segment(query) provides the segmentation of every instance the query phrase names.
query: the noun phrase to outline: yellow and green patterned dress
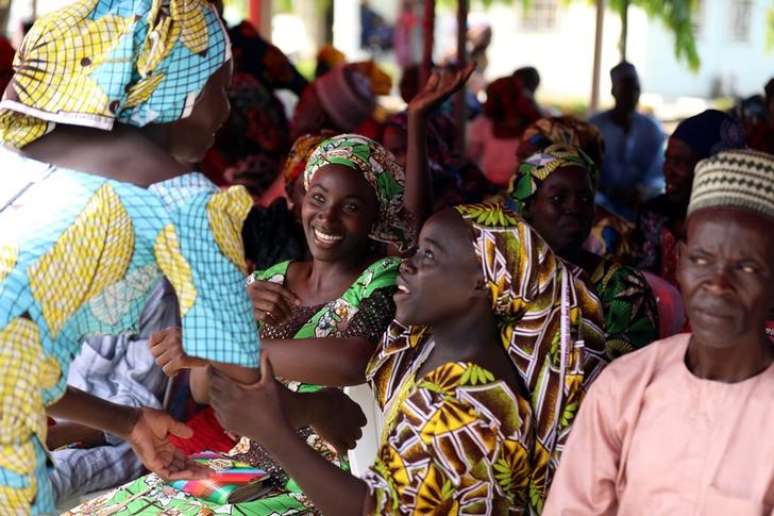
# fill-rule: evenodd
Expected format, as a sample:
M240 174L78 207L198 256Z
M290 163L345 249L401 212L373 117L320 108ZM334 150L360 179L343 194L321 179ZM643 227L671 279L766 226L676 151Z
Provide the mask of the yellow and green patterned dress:
M534 418L528 397L525 393L515 392L508 384L477 364L468 362L451 362L442 365L418 379L416 374L434 345L433 340L394 321L388 331L383 347L369 366L369 375L385 416L385 426L377 459L365 478L375 502L375 514L482 514L505 515L526 513L530 472L530 453L534 439ZM387 385L391 396L385 398Z

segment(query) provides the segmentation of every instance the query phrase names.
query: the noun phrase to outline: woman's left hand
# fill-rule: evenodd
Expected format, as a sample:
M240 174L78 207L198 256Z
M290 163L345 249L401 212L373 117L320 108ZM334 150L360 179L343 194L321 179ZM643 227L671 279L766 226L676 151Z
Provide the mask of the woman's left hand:
M278 438L288 434L295 435L282 405L284 387L275 379L268 353L263 352L261 360L261 377L259 381L251 385L238 384L213 367L209 367L209 399L218 420L225 430L254 439L269 449L278 442Z

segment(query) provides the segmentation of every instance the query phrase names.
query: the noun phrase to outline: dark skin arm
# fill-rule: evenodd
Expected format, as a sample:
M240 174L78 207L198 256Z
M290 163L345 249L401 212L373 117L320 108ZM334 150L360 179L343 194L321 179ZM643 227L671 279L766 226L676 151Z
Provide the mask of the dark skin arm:
M335 387L364 384L366 367L376 345L364 337L323 338L278 340L272 339L261 340L261 348L278 364L277 371L282 378L305 383ZM151 353L167 375L174 376L181 369L191 369L191 391L196 402L204 404L208 402L207 392L208 386L205 368L209 363L205 360L186 355L183 350L181 332L176 328L169 328L152 336L150 340ZM225 364L215 364L215 366L239 383L248 384L255 383L257 374L256 370Z
M343 471L323 458L296 435L287 416L282 393L283 387L275 379L268 355L262 354L262 378L258 383L250 386L238 385L216 371L210 371L210 397L218 419L227 430L253 438L271 451L272 455L310 498L322 513L345 516L362 514L365 507L370 506L370 499L365 482ZM262 410L244 414L243 406L260 406Z
M404 204L414 219L417 232L432 213L433 197L428 159L427 136L427 119L429 114L465 84L475 68L473 63L463 69L456 71L434 71L422 90L412 99L407 108L408 120L408 139L406 163L406 180Z
M71 420L91 428L111 433L128 442L148 469L158 474L166 480L174 480L190 478L206 478L209 470L189 461L168 441L167 436L171 434L186 438L191 437L192 433L188 427L172 418L164 412L147 408L136 408L119 405L103 400L73 387L68 387L65 395L47 409L47 414L55 418Z
M293 339L285 340L265 339L261 341L262 352L267 353L273 362L277 364L277 374L282 378L309 384L339 387L358 385L365 382L365 371L376 345L363 337ZM209 388L206 371L202 368L196 368L191 371L191 391L197 403L208 404L207 392ZM241 381L240 383L255 383L248 381Z

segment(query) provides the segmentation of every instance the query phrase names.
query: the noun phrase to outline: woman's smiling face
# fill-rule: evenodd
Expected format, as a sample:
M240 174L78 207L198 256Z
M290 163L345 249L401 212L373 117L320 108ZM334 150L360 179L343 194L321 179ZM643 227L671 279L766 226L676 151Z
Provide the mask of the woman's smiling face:
M303 200L301 215L307 243L313 258L323 261L336 261L366 252L370 241L369 234L378 217L378 202L375 191L364 177L354 170L342 165L329 164L322 167L315 173Z

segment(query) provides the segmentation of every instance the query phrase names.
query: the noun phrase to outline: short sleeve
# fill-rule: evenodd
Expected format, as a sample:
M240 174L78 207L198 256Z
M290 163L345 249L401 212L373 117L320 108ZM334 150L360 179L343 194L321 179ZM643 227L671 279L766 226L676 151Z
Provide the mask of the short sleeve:
M159 231L154 244L154 252L160 268L175 289L180 305L184 349L190 355L213 361L257 368L259 353L259 336L250 301L245 289L245 272L244 253L241 237L241 227L253 203L243 186L220 192L200 174L188 176L181 176L181 185L166 185L161 194L165 198L172 222Z

